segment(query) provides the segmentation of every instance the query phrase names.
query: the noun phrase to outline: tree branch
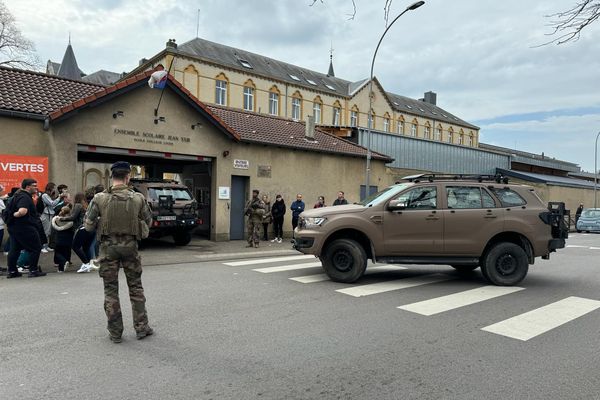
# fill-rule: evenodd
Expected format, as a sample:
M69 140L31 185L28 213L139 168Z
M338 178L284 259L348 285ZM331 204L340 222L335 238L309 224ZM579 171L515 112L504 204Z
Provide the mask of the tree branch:
M560 45L569 42L576 42L580 37L582 30L600 18L600 0L580 0L572 7L565 11L545 16L553 19L549 25L552 29L551 33L545 34L548 36L556 36L553 39L535 47L539 47L553 43Z

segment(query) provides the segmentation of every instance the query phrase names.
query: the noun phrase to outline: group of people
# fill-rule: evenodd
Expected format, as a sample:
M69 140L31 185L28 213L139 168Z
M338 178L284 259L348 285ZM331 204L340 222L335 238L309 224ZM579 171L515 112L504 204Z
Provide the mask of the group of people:
M7 257L7 279L22 277L22 271L28 271L28 277L38 277L47 275L39 265L40 253L54 252L53 262L59 273L64 271L72 265L71 254L72 250L79 258L82 264L77 272L89 272L98 268L94 261L96 257L96 236L94 232L88 232L83 229L83 219L90 200L96 193L105 190L101 185L91 188L85 193L81 192L72 197L66 185L57 185L51 182L46 185L43 192L38 190L37 182L33 179L23 179L20 188L15 187L6 195L4 186L0 185L0 228L0 244L4 237L4 232L8 230L8 237L3 247L4 253Z
M115 162L111 167L112 186L108 189L98 186L86 193L77 193L72 201L66 186L62 185L58 187L51 183L46 186L44 193L38 193L37 182L33 179L23 179L20 188L11 191L11 196L3 196L4 187L0 187L0 245L7 228L9 232L8 265L7 278L16 278L23 275L17 268L17 260L23 250L29 257L29 277L46 276L37 263L42 251L54 251L54 261L59 271L63 271L70 263L71 249L80 257L86 270L98 269L104 284L104 309L106 314L109 339L114 343L122 343L123 324L118 291L118 277L120 267L125 272L133 314L133 320L137 340L154 334L154 330L149 326L144 291L141 280L142 266L138 251L138 242L148 236L152 215L144 196L134 191L129 185L131 167L129 162ZM99 240L98 265L91 262L95 255L92 251L96 236Z
M259 190L254 189L250 200L246 203L245 210L245 214L248 218L247 229L248 243L247 247L252 247L259 248L262 227L262 241L269 241L268 229L270 224L273 224L273 235L272 243L282 243L283 239L283 225L286 208L285 202L281 194L277 194L272 205L268 195L259 196ZM292 226L294 231L298 225L299 216L304 211L306 206L303 200L303 195L299 193L290 207L292 214ZM332 205L335 206L348 204L343 191L339 191ZM317 208L326 207L324 196L318 196L317 201L312 208Z

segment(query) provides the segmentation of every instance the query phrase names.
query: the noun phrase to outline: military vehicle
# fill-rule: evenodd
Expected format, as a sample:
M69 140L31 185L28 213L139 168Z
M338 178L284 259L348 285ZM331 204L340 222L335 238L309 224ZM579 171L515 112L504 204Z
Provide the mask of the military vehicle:
M302 253L315 255L321 259L324 270L331 280L342 282L354 282L364 274L368 258L377 263L412 264L446 264L464 273L480 267L484 278L494 285L514 285L523 280L536 257L549 258L551 252L564 247L569 230L569 212L560 201L544 204L531 186L510 184L506 178L491 176L441 176L421 174L405 178L406 182L391 186L355 204L307 210L300 215L299 224L295 231L294 247Z
M188 187L173 180L155 179L131 179L130 182L134 189L144 195L152 211L152 222L149 237L156 238L160 238L166 236L172 236L176 245L181 246L187 245L191 240L193 230L204 222L198 218L198 205Z

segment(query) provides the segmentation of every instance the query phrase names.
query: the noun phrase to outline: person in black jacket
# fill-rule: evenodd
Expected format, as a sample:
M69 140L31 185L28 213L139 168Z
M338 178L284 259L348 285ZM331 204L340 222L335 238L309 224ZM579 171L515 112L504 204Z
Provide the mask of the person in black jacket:
M74 233L72 221L65 221L63 217L67 217L71 212L71 208L68 206L64 206L60 211L58 215L53 217L52 222L52 227L55 231L54 263L58 265L58 272L61 273L70 265L71 247L73 240L73 235Z
M273 204L271 210L271 215L273 219L273 227L275 238L270 242L282 243L283 231L283 226L284 216L286 212L286 208L285 203L281 195L279 193L276 197L276 200Z
M348 201L344 198L345 195L343 191L339 191L338 194L337 198L334 200L333 205L334 206L340 205L344 205L348 204Z
M29 277L36 277L47 275L39 269L38 263L41 250L42 247L37 227L39 218L31 195L37 191L37 181L33 179L27 178L22 181L21 190L15 193L10 205L8 222L6 221L9 228L10 236L10 249L7 262L8 266L8 273L7 278L15 278L23 275L17 270L17 262L19 255L23 249L30 253L30 258Z

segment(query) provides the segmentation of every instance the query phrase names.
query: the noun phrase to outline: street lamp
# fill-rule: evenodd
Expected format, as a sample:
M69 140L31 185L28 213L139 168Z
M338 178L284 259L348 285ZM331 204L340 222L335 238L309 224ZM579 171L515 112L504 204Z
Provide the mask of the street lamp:
M387 27L380 38L374 53L372 60L370 72L369 91L369 104L368 113L367 148L366 176L365 197L370 196L370 175L371 153L371 132L373 121L373 114L371 110L372 106L373 90L372 92L373 80L373 72L375 59L380 45L384 37L393 24L403 15L407 12L418 8L423 5L426 1L418 1L409 6L392 21Z
M598 139L600 135L600 131L599 131L596 137L595 142L595 162L594 167L595 165L594 172L594 208L596 208L597 207L596 194L598 175L597 160L597 153Z

